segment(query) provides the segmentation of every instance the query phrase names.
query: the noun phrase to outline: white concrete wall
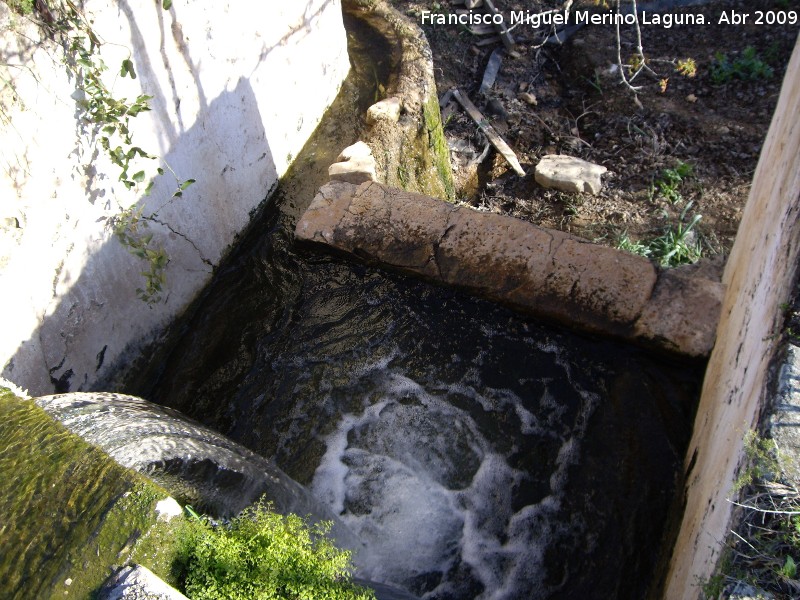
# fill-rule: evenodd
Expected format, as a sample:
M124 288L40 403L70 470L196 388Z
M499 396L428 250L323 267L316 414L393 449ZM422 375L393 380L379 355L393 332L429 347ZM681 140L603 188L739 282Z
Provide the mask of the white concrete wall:
M37 29L0 4L0 65L0 76L11 83L0 92L0 217L5 225L0 234L0 281L3 322L0 356L4 376L35 394L51 393L57 380L73 391L90 388L111 364L148 342L196 296L236 236L302 147L335 96L349 68L339 0L252 3L238 2L176 2L165 12L159 0L87 0L86 13L102 43L102 55L108 66L106 84L118 98L150 94L152 111L133 118L134 144L164 159L181 179L197 179L182 198L169 201L176 182L169 174L158 179L149 198L140 189L128 190L117 180L119 171L92 142L88 125L76 119L75 84L69 79L60 49L42 39ZM150 226L156 243L163 244L170 258L164 300L151 307L135 297L145 265L127 252L104 224L107 218L134 204L163 223ZM120 61L131 56L138 79L119 77ZM156 161L143 161L152 173Z

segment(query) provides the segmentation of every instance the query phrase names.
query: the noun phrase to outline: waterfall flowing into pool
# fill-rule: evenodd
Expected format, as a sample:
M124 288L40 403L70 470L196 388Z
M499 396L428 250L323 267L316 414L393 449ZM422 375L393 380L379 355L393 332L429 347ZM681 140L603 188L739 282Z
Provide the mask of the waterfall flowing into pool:
M699 387L701 365L674 364L618 343L583 337L528 320L494 304L377 269L295 247L292 232L297 219L326 178L326 170L342 147L356 140L359 124L351 110L363 111L349 87L320 127L254 229L244 238L147 370L132 373L126 390L179 410L269 459L327 504L367 547L357 561L359 577L396 585L427 599L644 598L661 554Z
M506 310L448 291L325 258L306 257L290 305L263 303L259 313L230 279L219 286L197 314L159 383L157 398L210 423L234 439L276 462L294 478L310 487L366 544L360 576L401 586L427 598L641 597L653 570L688 434L697 372L685 366L661 365L634 349L575 336L520 319ZM233 268L245 288L256 274Z
M655 568L690 427L700 370L690 365L675 365L612 342L584 338L526 320L492 304L406 278L294 248L291 239L293 203L302 199L278 194L278 204L220 272L163 361L146 396L183 411L276 463L330 506L368 547L358 562L360 577L395 584L425 598L643 598Z
M263 497L269 501L273 509L282 514L294 513L311 516L313 522L328 520L333 522L331 533L339 544L359 554L362 544L325 504L269 461L203 425L192 421L176 411L159 406L137 397L110 393L74 393L36 397L36 403L68 429L90 443L101 448L119 463L148 476L182 500L215 517L232 517Z

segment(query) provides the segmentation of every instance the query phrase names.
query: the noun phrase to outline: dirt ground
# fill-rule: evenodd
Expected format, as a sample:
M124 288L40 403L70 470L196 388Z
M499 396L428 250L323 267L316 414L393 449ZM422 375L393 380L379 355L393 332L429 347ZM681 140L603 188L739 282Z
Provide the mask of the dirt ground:
M655 240L667 232L683 234L683 240L706 256L729 252L748 195L749 186L780 90L782 78L798 34L798 24L718 24L723 11L750 14L751 22L758 10L790 17L789 11L797 9L795 0L717 0L701 5L667 10L671 15L702 14L709 25L687 24L666 28L652 23L639 26L647 68L631 83L642 88L635 93L621 83L614 25L585 25L563 44L541 43L554 29L521 25L513 29L516 57L502 49L502 64L493 86L484 95L478 92L492 52L505 46L490 34L478 35L465 26L422 24L423 11L445 14L465 9L463 2L396 0L392 4L420 25L431 43L439 95L454 87L471 98L520 158L527 175L519 178L494 148L481 160L486 141L473 120L455 102L442 108L460 201L480 209L504 213L609 245L649 253ZM608 167L601 194L568 193L545 189L534 181L534 166L543 155L556 153L572 155ZM560 3L494 0L509 25L511 11L535 12L560 7ZM636 50L636 27L621 27L621 57L627 65ZM483 14L488 8L472 9Z

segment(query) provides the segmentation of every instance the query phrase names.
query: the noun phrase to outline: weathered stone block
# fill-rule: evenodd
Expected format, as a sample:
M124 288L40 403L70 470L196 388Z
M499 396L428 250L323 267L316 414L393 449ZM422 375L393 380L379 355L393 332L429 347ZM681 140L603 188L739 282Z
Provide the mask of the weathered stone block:
M606 320L606 326L627 325L634 322L649 299L656 281L656 271L652 264L644 258L569 236L552 253L552 270L547 280L547 288L550 294L563 300L569 308L572 319L594 329L601 325L598 320Z
M401 110L401 102L399 98L395 97L391 97L378 102L369 107L366 116L367 123L371 125L381 120L385 120L394 123L399 121Z
M594 164L575 157L563 155L549 155L542 158L535 168L535 179L541 186L568 192L584 192L596 195L602 190L601 176L608 171L604 166Z
M707 355L713 344L723 286L716 282L675 271L658 272L651 262L641 257L591 243L562 232L545 229L511 217L456 207L440 200L370 182L357 186L341 182L332 182L323 187L297 225L296 234L299 240L325 243L360 258L440 281L512 306L523 311L581 329L642 342L648 345L692 356Z
M661 272L650 300L636 323L635 332L637 337L655 342L673 351L692 356L707 356L713 347L725 288L722 284L700 277L694 277L675 270L667 270Z

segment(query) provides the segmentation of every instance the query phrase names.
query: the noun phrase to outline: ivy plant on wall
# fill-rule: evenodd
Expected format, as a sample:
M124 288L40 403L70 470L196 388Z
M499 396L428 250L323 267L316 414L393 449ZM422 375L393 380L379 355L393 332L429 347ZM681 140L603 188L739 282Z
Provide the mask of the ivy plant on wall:
M174 191L159 208L146 214L141 207L124 207L118 202L119 212L107 219L107 225L126 249L145 263L142 286L136 289L138 297L150 305L161 301L166 279L166 269L169 259L164 247L157 242L149 228L150 223L155 222L159 210L183 193L195 180L190 178L182 180L164 161L134 143L132 122L140 113L149 111L151 96L142 93L132 100L116 97L104 82L103 75L108 69L100 54L102 43L80 6L71 0L3 0L14 12L36 23L47 37L55 41L64 52L63 62L76 86L77 117L89 126L89 137L96 146L100 148L118 170L117 179L129 190L143 186L141 195L148 196L157 178L169 172L175 181ZM137 75L131 54L120 63L119 76L136 79ZM173 3L169 0L164 0L161 7L167 11ZM156 165L149 168L142 168L143 163Z

